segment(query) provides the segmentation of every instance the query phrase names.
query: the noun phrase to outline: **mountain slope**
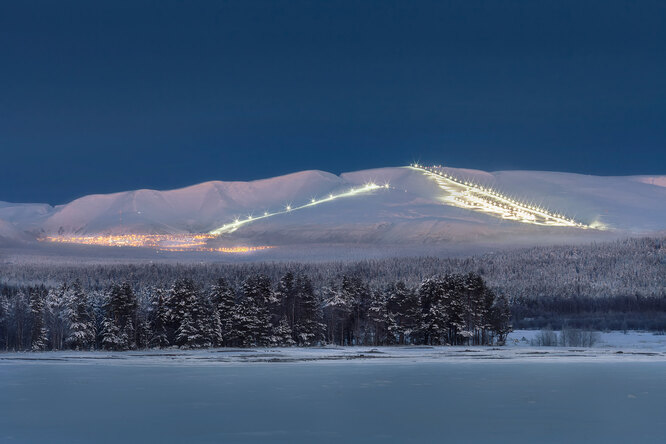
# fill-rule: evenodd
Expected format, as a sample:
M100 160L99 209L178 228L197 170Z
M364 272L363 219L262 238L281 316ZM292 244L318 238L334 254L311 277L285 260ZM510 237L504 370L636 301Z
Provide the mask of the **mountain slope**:
M180 189L164 191L140 190L103 195L90 195L56 207L40 204L16 204L0 203L1 236L5 238L21 237L27 232L33 235L155 234L206 233L238 219L254 218L221 236L225 241L281 245L297 243L351 243L384 244L457 242L529 243L533 240L589 239L597 235L596 230L538 226L506 220L485 213L446 204L447 193L431 178L412 167L374 169L347 173L338 176L322 171L305 171L273 178L248 182L208 182ZM614 235L655 233L666 230L666 187L662 186L663 176L604 177L554 172L516 171L485 172L477 170L445 168L441 170L463 180L490 187L518 200L545 207L588 225L607 226ZM363 185L371 182L381 186L364 190ZM265 211L274 215L257 220ZM344 195L334 199L327 196Z

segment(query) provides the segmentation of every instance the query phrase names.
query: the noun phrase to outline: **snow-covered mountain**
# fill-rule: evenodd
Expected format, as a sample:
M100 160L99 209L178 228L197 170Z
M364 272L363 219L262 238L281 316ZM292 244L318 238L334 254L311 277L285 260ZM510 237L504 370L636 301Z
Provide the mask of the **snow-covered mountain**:
M134 234L165 234L206 233L237 220L254 219L221 236L226 239L273 245L320 243L352 243L385 244L489 241L494 243L513 242L529 243L534 239L590 239L596 230L537 226L508 220L447 204L445 191L430 177L413 168L400 167L366 170L336 175L321 171L305 171L273 178L248 182L207 182L180 189L164 191L140 190L101 195L89 195L62 205L0 203L0 240L24 240L53 235ZM608 227L604 234L630 235L666 232L666 176L604 177L555 172L513 171L486 172L477 170L445 168L441 170L458 178L498 190L514 199L548 208L588 225ZM351 189L359 190L370 181L381 186L341 198L326 200L327 196L346 194ZM276 215L258 219L266 212ZM313 199L320 203L306 206Z

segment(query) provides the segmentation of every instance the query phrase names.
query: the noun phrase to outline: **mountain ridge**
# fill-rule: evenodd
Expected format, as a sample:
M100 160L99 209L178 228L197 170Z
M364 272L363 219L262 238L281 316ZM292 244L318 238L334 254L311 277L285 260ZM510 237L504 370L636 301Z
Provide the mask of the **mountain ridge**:
M339 175L320 170L309 170L253 181L210 181L170 190L141 189L105 194L87 195L62 205L0 203L1 237L20 239L59 235L185 234L206 233L237 220L245 221L221 237L246 242L284 238L293 243L345 242L345 232L349 242L392 243L423 241L442 242L462 242L486 239L502 240L517 237L571 235L572 230L559 227L534 227L451 205L444 190L424 172L407 166L346 172ZM445 167L438 171L498 192L522 202L565 214L588 225L596 224L629 235L654 233L666 230L666 176L596 176L571 173L511 170L493 172ZM362 188L371 182L375 188Z

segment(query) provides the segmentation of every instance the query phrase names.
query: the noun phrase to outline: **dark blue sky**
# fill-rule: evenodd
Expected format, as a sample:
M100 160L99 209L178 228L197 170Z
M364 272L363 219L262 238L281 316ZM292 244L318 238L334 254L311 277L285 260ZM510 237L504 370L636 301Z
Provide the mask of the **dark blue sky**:
M402 165L415 160L484 169L540 169L602 174L666 173L666 2L571 1L393 2L129 1L3 1L0 11L0 200L61 203L85 194L139 188L172 188L209 180L249 180L306 169L321 169L337 173L365 168Z

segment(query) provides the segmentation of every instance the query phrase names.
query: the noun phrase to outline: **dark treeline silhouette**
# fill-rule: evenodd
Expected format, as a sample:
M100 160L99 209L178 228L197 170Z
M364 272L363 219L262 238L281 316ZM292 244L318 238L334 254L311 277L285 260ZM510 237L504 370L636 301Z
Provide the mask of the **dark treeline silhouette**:
M357 275L345 275L339 280L316 288L308 276L288 271L276 282L263 275L250 275L238 286L232 286L226 278L220 278L212 285L201 287L188 278L177 279L169 288L156 287L138 294L129 283L115 284L103 291L86 291L78 281L49 289L42 286L12 291L6 285L0 295L0 348L7 350L126 350L175 346L184 348L278 346L308 346L324 344L353 345L397 345L401 344L460 345L503 344L511 328L511 317L508 299L495 294L477 274L453 274L426 279L417 286L410 287L399 281L381 288L372 288Z
M533 329L552 328L559 330L569 327L573 328L599 330L631 330L666 331L666 297L633 295L623 296L593 298L581 296L574 296L566 298L547 296L536 298L512 298L511 305L514 327L520 329Z

